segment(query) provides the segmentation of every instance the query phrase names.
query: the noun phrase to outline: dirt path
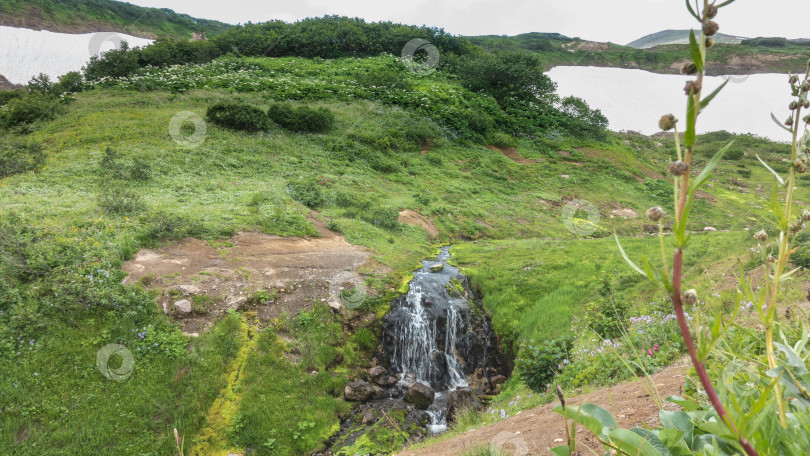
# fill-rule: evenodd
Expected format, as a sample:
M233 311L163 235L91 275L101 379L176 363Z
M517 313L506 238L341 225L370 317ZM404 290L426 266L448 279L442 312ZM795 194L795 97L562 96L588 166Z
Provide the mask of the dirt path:
M564 444L565 434L562 416L552 411L557 402L522 411L516 415L486 427L470 430L463 434L420 449L402 451L398 456L436 456L461 455L475 449L488 446L498 448L503 454L515 456L542 455L551 454L547 449ZM641 382L634 381L578 396L567 398L567 404L578 405L589 402L597 404L609 410L616 418L621 427L628 428L645 424L652 426L656 424L659 410ZM670 367L651 376L660 396L663 400L670 395L679 395L683 384L687 361L683 360ZM592 454L581 445L597 448L589 432L580 427L578 431L578 447L583 449L582 454ZM669 410L678 410L677 406L666 403L665 408Z

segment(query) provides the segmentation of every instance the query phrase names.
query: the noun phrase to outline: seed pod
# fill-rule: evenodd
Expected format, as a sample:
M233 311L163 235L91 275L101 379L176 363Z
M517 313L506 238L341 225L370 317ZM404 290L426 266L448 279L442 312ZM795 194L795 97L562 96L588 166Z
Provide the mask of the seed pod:
M696 290L694 289L690 289L686 291L685 291L683 295L683 301L687 304L692 305L696 304L698 300L698 296Z
M789 81L792 84L796 84L798 81L799 80L798 75L794 75L796 74L792 75L791 74Z
M789 225L788 230L790 233L794 234L800 231L804 228L804 224L800 221L797 221Z
M772 263L776 263L776 258L770 255L769 255L767 259L767 262Z
M801 91L804 92L809 92L810 90L810 82L806 81L802 84L801 89Z
M789 109L792 110L792 111L797 109L799 105L798 106L798 102L794 100L789 105Z
M808 100L803 103L803 107L806 109L810 109L810 100Z
M666 213L660 206L656 206L649 208L646 212L648 219L654 222L658 222Z
M671 163L668 168L669 173L674 176L679 177L688 172L689 168L688 164L682 161L678 160Z
M697 66L692 62L688 62L683 64L680 70L681 74L688 75L692 75L697 73Z
M719 26L716 22L712 21L708 21L710 22L704 24L703 27L703 34L708 37L711 36L715 35L719 30Z
M717 16L718 9L715 5L711 5L706 9L705 14L707 18L712 19Z
M797 161L794 165L796 169L796 172L801 174L806 172L807 170L806 164L798 160Z
M557 395L559 400L560 400L563 411L565 408L565 400L562 388L558 385L557 384L556 389Z
M700 92L702 86L701 85L697 80L693 81L688 81L685 86L684 90L687 96L688 95L689 95Z
M805 123L810 123L810 115L808 115L806 116L802 119Z
M711 38L707 38L706 41L706 48L711 48L715 43L713 39Z
M801 216L802 221L810 221L810 211L809 211L805 209L802 213Z
M783 123L787 126L792 126L793 124L793 119L794 118L790 117Z
M659 128L664 131L668 131L675 127L677 120L672 114L668 114L661 117L659 121Z
M763 242L767 241L768 237L768 236L765 230L761 230L756 233L755 233L753 237L757 240L761 242Z

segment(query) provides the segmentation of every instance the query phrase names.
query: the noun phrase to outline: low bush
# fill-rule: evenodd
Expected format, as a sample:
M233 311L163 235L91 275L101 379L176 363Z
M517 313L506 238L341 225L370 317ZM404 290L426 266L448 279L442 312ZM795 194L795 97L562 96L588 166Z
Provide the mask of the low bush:
M334 124L335 118L334 114L329 110L325 108L311 108L307 106L295 107L289 104L283 103L277 103L270 106L267 112L267 118L288 130L296 132L315 133L321 133L330 130Z
M267 117L262 110L249 104L234 102L221 102L213 105L208 108L206 114L207 118L216 125L236 130L247 131L253 132L263 130L267 124Z
M54 118L59 106L59 101L55 98L39 92L35 92L13 97L0 107L0 128L8 128L20 125L30 124L42 120L49 120Z
M310 208L315 208L323 204L325 199L322 188L325 184L325 182L314 177L304 177L289 182L287 188L290 195L294 200L299 202Z
M105 214L112 215L131 215L143 210L145 206L139 193L135 190L126 186L123 182L102 185L97 196L97 201L99 206Z
M522 378L530 389L536 392L541 392L545 391L556 375L569 360L574 340L570 335L561 338L545 341L539 344L526 344L521 347L516 364Z
M0 178L29 171L35 171L41 169L44 165L46 158L41 146L35 143L25 144L4 143L0 141Z

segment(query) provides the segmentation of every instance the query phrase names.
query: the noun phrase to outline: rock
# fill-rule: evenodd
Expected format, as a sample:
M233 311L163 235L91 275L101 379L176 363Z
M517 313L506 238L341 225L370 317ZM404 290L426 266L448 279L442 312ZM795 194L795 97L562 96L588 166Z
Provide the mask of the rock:
M447 404L447 420L451 422L455 420L459 413L468 410L482 410L482 404L470 388L459 388L454 391L450 392Z
M490 380L490 382L494 385L499 385L505 383L507 379L504 375L494 375Z
M377 417L376 416L374 409L370 409L363 414L362 423L366 425L367 425L375 422Z
M340 312L342 305L339 300L333 299L328 300L328 305L331 310L336 313Z
M437 264L433 264L430 268L431 272L435 272L434 273L442 271L444 268L444 264L440 263L435 263Z
M164 314L168 314L172 311L171 310L170 302L168 301L162 303L162 307L164 312Z
M611 211L611 218L615 217L628 218L635 218L639 215L633 210L628 208L624 208L622 209L618 209Z
M238 310L247 302L247 298L245 297L236 297L228 300L226 304L228 310Z
M381 366L376 366L368 369L367 374L368 380L372 382L379 383L379 379L387 374L387 370Z
M371 385L364 381L360 380L356 380L348 383L344 389L344 396L347 401L351 401L364 402L372 398L375 392Z
M377 385L372 384L371 386L374 392L373 397L371 397L375 400L378 400L387 398L389 396L386 390Z
M570 175L564 174L563 174L559 177L566 179L570 178Z
M172 288L173 290L178 291L184 296L199 294L202 293L198 286L191 284L193 285L178 285Z
M392 386L397 383L398 379L396 376L388 375L384 375L379 378L376 382L380 385L384 387L388 387Z
M413 404L420 409L424 410L428 408L435 398L435 391L427 385L417 382L412 385L407 391L404 400Z
M184 299L175 302L174 307L177 312L182 315L189 314L192 310L191 301Z
M704 232L713 232L717 231L717 229L713 227L709 226L705 227L703 229Z

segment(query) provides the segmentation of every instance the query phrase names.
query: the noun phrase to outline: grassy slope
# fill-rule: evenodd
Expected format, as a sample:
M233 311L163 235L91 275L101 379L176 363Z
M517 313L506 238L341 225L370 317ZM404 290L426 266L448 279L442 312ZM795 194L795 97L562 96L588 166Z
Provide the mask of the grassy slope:
M639 212L661 200L653 180L643 176L661 173L669 160L668 141L620 135L603 144L566 140L520 140L517 148L524 157L541 159L540 163L518 164L481 144L443 140L422 156L417 144L403 144L398 151L375 150L396 164L390 172L375 171L367 157L334 153L327 144L359 135L396 142L396 128L411 119L412 113L373 100L347 101L326 100L315 103L335 111L339 122L328 135L291 134L277 127L259 135L234 132L209 124L205 142L195 150L178 147L168 136L168 122L175 113L188 110L202 114L212 102L235 97L264 107L272 96L266 92L236 93L222 89L194 90L184 94L99 89L80 95L56 121L38 126L24 139L44 143L50 159L42 172L13 176L0 181L2 210L26 213L34 223L100 256L125 258L154 240L140 238L161 214L174 214L198 236L215 239L244 228L284 233L301 229L267 222L274 210L306 212L287 192L286 183L304 174L322 176L327 203L319 211L340 225L349 241L374 248L376 259L394 271L389 277L375 277L378 291L400 284L418 259L432 251L431 242L421 230L410 226L390 231L364 220L363 211L379 207L411 208L435 219L443 242L458 242L458 237L506 240L457 245L456 256L487 293L487 304L499 328L515 326L522 336L544 337L559 333L587 297L585 291L598 272L619 266L610 240L576 241L560 221L562 203L572 197L587 199L601 209L600 236L614 231L636 235L644 221L609 219L610 209L629 206ZM9 317L0 317L3 340L1 398L13 411L0 419L0 444L19 454L93 454L111 447L119 454L164 454L171 449L173 426L194 441L234 368L241 342L239 321L225 320L214 332L192 342L192 351L173 350L188 343L158 316L130 320L114 312L73 314L70 325L40 324L60 319L43 313L40 322L18 333L8 331ZM313 448L334 426L343 402L331 396L347 373L365 362L351 339L327 338L317 344L326 352L341 350L347 359L336 379L308 379L305 367L287 364L272 334L259 336L258 350L247 357L248 366L281 364L271 375L256 376L249 366L245 379L250 391L225 418L237 418L242 427L212 429L216 439L261 449L264 454L292 454ZM734 198L718 204L707 198L694 215L694 227L743 228L753 207L763 196L752 190L770 178L746 157L751 179L740 178L747 191L727 181L736 174L734 162L724 163L707 192ZM154 168L150 180L133 184L145 207L128 218L103 216L96 199L104 190L97 166L104 148L115 147L125 160L144 159ZM136 371L128 382L110 382L95 371L94 356L100 346L117 339L138 344L132 329L152 324L159 328L159 347L174 354L168 357L136 356ZM271 411L267 406L283 384L292 389L297 382L310 382L313 393L293 398ZM317 83L308 62L298 59L286 70L291 84ZM318 313L278 329L303 338L313 317L328 327L335 321ZM740 145L779 165L772 153L783 147L746 138ZM696 245L713 240L708 257L736 239L732 234L696 238ZM417 91L444 90L450 82L424 79ZM364 210L342 202L341 194L369 201ZM629 240L632 253L649 247L649 240ZM519 311L538 326L512 324ZM334 64L352 71L363 61L345 60ZM577 289L554 283L576 277ZM541 323L549 312L555 315L554 325ZM810 194L801 188L797 198L807 201ZM322 368L327 363L318 357L311 364ZM530 237L556 238L562 241L525 239ZM298 429L280 428L292 422ZM102 425L110 432L95 432Z
M17 24L28 16L36 17L35 23L22 22L30 26L36 25L45 29L76 31L96 31L106 28L152 37L168 36L173 37L191 38L193 33L206 33L209 37L226 29L229 25L213 20L199 19L167 9L147 8L112 0L72 0L68 1L38 0L29 1L9 0L0 3L0 17L3 17L2 24Z

